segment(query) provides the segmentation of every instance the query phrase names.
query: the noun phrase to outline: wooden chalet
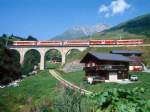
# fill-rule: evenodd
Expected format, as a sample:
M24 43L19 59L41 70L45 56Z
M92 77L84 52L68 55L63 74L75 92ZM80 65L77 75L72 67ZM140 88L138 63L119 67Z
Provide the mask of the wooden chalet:
M108 53L87 53L80 62L85 64L84 70L85 72L85 77L86 81L89 77L99 77L95 80L109 82L113 82L124 79L128 79L129 78L128 74L129 66L129 62L131 61L133 60L131 60L127 57L121 55Z
M142 64L144 60L141 58L141 57L144 52L139 50L113 50L109 53L115 54L119 54L124 56L128 56L129 58L133 60L130 64L129 66L129 70L132 71L142 71L143 69L143 64Z

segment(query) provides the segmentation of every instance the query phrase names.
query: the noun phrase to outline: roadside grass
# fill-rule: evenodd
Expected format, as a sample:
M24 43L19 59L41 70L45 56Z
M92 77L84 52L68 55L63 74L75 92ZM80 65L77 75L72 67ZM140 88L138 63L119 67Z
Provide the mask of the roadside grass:
M131 73L129 74L134 74L138 76L139 78L139 80L135 82L127 84L110 83L99 83L92 85L86 83L88 82L83 81L84 75L84 71L79 71L79 72L63 73L62 77L67 80L79 86L81 86L86 89L93 92L99 92L106 91L111 88L129 89L131 90L136 87L140 88L144 88L145 91L142 96L143 98L150 99L150 74L148 73L139 72Z
M58 81L53 78L49 73L48 70L44 70L46 71L42 71L36 75L32 76L30 76L25 79L21 82L20 83L18 87L8 87L1 89L0 90L0 111L3 112L17 112L21 110L22 111L27 111L34 106L42 104L45 100L47 101L51 100L50 101L57 96L57 92L55 90L56 84L57 86Z
M73 72L65 73L63 72L57 71L60 72L61 75L62 73L62 77L67 80L74 84L79 85L77 86L82 86L84 82L83 80L84 76L84 71Z

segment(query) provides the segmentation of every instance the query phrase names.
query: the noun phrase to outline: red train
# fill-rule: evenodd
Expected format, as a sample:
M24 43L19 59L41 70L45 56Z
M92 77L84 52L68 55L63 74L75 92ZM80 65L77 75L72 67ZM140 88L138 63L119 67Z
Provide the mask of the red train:
M91 40L89 41L90 45L116 45L116 40Z
M65 40L67 41L63 41L63 46L89 46L89 41L87 40Z
M144 42L144 40L140 39L135 39L131 40L116 40L118 46L119 45L126 45L139 44L143 44Z
M62 41L37 41L37 44L35 45L40 46L62 46Z
M125 40L74 40L58 41L14 41L13 44L15 46L67 46L65 47L70 46L70 47L73 46L85 46L100 45L132 45L143 44L144 42L144 40L142 39L129 39Z
M62 41L14 41L13 44L15 46L62 46Z
M37 42L35 41L13 41L13 45L16 46L36 46L37 44Z

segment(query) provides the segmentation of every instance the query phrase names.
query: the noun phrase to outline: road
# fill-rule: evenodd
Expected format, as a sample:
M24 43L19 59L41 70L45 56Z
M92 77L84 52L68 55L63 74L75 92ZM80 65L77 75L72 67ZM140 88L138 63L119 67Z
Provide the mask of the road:
M49 72L51 75L62 83L62 85L69 87L69 88L74 90L77 91L78 91L83 94L91 94L92 92L84 89L68 81L64 79L59 75L61 74L54 70L49 70Z

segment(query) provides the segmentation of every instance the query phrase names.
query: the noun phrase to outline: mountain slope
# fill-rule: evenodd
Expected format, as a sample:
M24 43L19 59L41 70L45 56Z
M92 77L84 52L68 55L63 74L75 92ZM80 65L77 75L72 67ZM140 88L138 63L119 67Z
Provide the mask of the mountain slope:
M144 14L146 15L139 16L130 20L126 22L124 22L118 25L111 28L100 33L97 33L90 38L97 39L118 39L122 38L131 39L135 38L138 39L136 38L148 39L149 36L150 38L150 13L148 14Z
M125 32L127 32L133 34L137 34L141 35L150 36L150 14L146 14L146 15L139 16L133 19L123 23L111 28L112 29L107 30L107 32L111 31L122 30Z
M83 37L87 37L92 35L98 32L100 32L106 29L110 28L110 26L104 24L101 24L93 26L90 27L78 26L71 28L67 30L61 34L56 36L57 37L55 37L50 40L65 40L78 39Z

